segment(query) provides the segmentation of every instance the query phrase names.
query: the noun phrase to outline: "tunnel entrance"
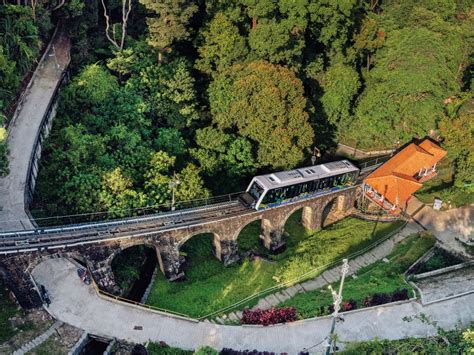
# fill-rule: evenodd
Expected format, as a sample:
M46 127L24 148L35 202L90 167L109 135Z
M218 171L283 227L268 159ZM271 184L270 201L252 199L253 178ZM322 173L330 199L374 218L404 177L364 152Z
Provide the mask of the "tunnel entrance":
M158 263L155 249L142 245L134 246L124 250L113 259L112 264L112 268L116 281L117 285L121 288L123 297L136 302L141 302L144 294L152 280L153 275Z

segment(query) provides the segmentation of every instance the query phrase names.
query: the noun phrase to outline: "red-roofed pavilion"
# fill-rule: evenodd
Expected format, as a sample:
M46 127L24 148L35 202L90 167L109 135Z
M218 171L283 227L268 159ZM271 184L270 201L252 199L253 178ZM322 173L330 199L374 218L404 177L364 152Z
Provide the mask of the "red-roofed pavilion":
M396 154L389 160L365 178L363 188L365 194L373 201L385 209L393 213L397 213L406 208L407 201L415 192L421 188L423 182L430 179L436 175L436 164L448 153L429 139L425 139L420 144L412 143Z

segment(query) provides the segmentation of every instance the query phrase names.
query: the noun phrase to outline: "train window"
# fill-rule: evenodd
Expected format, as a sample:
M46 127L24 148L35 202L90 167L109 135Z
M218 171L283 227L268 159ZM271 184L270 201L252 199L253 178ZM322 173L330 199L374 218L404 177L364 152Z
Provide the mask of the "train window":
M256 200L259 200L264 190L257 182L254 182L251 186L249 190L250 195Z

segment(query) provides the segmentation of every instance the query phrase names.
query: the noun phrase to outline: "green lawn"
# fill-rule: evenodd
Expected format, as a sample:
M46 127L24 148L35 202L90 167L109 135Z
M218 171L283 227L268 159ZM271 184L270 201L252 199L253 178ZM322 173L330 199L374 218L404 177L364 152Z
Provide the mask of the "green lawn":
M299 223L302 213L295 213L289 220L285 228L289 235L286 239L287 249L279 255L271 256L259 245L258 236L260 232L258 222L250 225L243 230L238 240L241 252L252 249L269 258L257 258L253 260L246 258L236 265L225 267L211 254L212 235L201 235L194 237L183 246L182 251L186 253L187 264L185 269L186 281L172 283L168 282L161 273L157 277L147 303L154 306L186 314L195 317L200 317L219 310L255 293L273 286L281 282L291 280L302 275L308 271L336 260L363 248L400 226L401 222L384 224L369 222L348 218L322 231L315 233L304 229ZM246 305L256 304L256 298Z
M348 355L371 354L472 354L474 351L474 323L470 328L462 329L457 329L449 331L438 330L438 335L427 338L407 338L399 340L378 340L356 343L348 343L345 348L340 354Z
M19 314L17 307L14 302L9 299L7 291L2 280L0 278L0 344L11 338L16 332L11 326L8 319L14 316Z
M424 203L430 204L433 203L435 198L440 198L445 202L451 204L453 208L473 203L474 201L474 190L468 191L468 189L461 189L453 186L453 176L454 172L452 164L446 159L439 164L436 177L424 183L423 186L415 195L418 199Z
M404 280L404 273L408 268L413 263L434 245L435 240L430 234L424 234L423 236L415 235L410 236L403 241L396 245L392 252L387 258L389 262L380 261L366 267L358 271L356 280L349 276L344 285L343 294L343 300L353 299L357 301L357 307L362 307L364 298L373 294L381 292L388 293L392 292L398 288L404 288L409 289L411 294L411 288ZM298 294L280 305L283 306L294 306L296 309L300 318L309 318L321 315L320 306L327 308L333 302L331 294L327 288L325 288L301 294ZM339 283L331 285L336 289Z

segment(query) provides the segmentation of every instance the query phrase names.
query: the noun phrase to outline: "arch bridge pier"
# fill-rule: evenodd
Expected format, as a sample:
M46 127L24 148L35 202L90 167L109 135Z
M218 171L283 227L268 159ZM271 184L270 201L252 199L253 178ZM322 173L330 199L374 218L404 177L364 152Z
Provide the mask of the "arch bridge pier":
M113 294L120 294L121 290L116 283L112 268L112 262L115 256L123 250L136 245L145 245L156 250L160 269L168 280L173 281L184 277L183 266L186 258L180 253L181 246L195 235L209 233L213 235L213 254L226 266L239 260L238 247L238 237L243 228L253 221L261 220L261 232L260 237L265 247L272 251L278 251L284 244L284 227L287 220L296 210L303 209L301 222L307 229L318 230L353 213L355 201L359 191L358 186L345 189L265 210L259 211L247 209L236 215L219 215L210 220L198 221L193 224L166 230L142 230L138 233L133 233L122 235L112 235L106 238L86 243L77 242L51 247L39 247L4 253L0 250L0 273L20 303L25 308L33 308L42 305L30 272L46 258L61 257L72 258L88 266L97 285L103 290Z

